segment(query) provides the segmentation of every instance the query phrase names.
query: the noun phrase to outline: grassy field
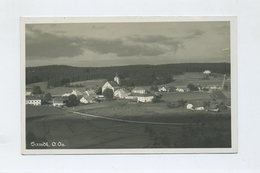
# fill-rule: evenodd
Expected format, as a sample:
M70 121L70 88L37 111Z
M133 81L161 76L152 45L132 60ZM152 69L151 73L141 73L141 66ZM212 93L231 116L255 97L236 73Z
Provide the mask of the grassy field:
M30 84L25 87L27 87L40 86L43 91L47 93L51 93L53 95L63 95L61 94L72 92L73 89L76 89L83 92L84 90L85 92L86 88L96 88L97 86L101 86L107 81L104 79L99 79L97 80L93 80L81 81L70 83L73 84L81 84L84 86L80 87L57 87L48 89L47 86L47 82L42 82Z
M171 114L160 114L160 116L138 116L124 117L122 118L149 121L173 122L198 123L197 125L185 125L181 126L175 125L157 125L143 124L127 123L101 119L97 118L91 118L66 112L67 111L49 107L38 107L28 106L27 109L26 127L27 141L27 148L36 148L30 146L31 141L38 142L48 141L46 142L60 141L66 145L62 148L77 149L106 148L162 148L166 147L179 148L195 148L230 147L231 143L230 117L230 113L211 114L188 112L184 114L179 113ZM35 147L38 148L46 148L44 147Z
M215 74L215 77L210 79L211 80L204 80L203 77L204 76L203 73L197 73L193 72L191 73L185 73L181 75L175 75L174 77L175 81L168 84L166 85L173 86L187 86L187 84L191 83L195 84L199 84L203 86L211 85L215 85L220 86L222 85L223 78L224 76L219 74ZM230 79L228 78L227 77L225 83L229 85L230 85Z

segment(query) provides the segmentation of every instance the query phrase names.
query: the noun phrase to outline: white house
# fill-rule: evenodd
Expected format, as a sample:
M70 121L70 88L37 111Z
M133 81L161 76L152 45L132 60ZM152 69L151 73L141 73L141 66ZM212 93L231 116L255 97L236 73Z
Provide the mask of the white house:
M94 99L96 99L90 96L84 95L83 96L80 100L81 103L86 104L94 103L95 102Z
M26 96L26 105L40 106L41 104L41 98L34 96Z
M194 110L194 108L193 104L187 104L186 108L189 110Z
M139 87L135 87L132 91L132 93L141 94L145 94L148 92L143 88Z
M200 111L202 111L206 109L202 106L200 107L196 107L195 110Z
M96 94L94 90L92 89L84 91L84 93L82 94L84 94L91 97L96 97Z
M206 75L210 75L211 73L211 71L210 70L206 70L202 73Z
M163 86L159 87L158 91L161 92L170 92L170 90L171 90L169 86Z
M64 100L62 97L55 97L53 100L53 106L56 107L63 107L65 105Z
M78 97L84 96L83 95L83 93L75 89L70 93L73 94Z
M154 98L154 96L152 95L140 95L138 96L137 97L137 102L147 103L148 102L152 102Z
M65 93L61 96L64 97L68 97L72 94L70 93Z
M114 97L122 99L125 98L131 94L130 92L123 88L119 89L117 89L114 93Z
M116 82L112 81L107 81L102 87L102 93L103 93L105 89L109 89L113 90L114 93L115 91L115 90L119 89L119 86Z
M28 96L32 95L32 88L26 88L26 94L24 95Z
M186 91L182 88L176 88L177 93L178 92L181 92L182 93Z

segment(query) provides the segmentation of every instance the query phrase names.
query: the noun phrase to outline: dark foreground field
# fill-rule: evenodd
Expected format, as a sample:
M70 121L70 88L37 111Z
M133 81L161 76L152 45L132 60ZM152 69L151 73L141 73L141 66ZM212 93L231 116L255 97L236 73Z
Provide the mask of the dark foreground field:
M63 110L45 106L37 107L27 106L26 133L27 148L30 149L51 149L56 148L71 149L126 148L227 148L231 147L231 129L230 112L221 113L191 112L186 112L185 116L181 114L168 114L157 116L156 115L148 117L149 116L139 117L131 116L131 120L162 122L172 122L187 123L183 125L167 125L141 124L121 122L97 118L93 118L69 113Z

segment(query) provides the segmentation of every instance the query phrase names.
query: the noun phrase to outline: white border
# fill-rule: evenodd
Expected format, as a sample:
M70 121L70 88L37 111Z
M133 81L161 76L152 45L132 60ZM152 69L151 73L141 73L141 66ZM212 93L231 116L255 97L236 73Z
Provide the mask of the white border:
M22 143L21 148L22 154L150 154L157 153L159 154L174 153L238 153L238 146L237 142L238 130L237 126L238 122L237 99L237 54L237 18L234 16L180 16L162 17L154 16L152 17L24 17L20 18L20 21L21 57L21 115L22 113L21 120L21 139ZM230 21L230 27L231 35L230 33L231 45L231 108L232 106L231 115L231 148L181 148L141 149L26 149L26 136L25 129L26 125L25 104L25 36L25 24L33 24L56 23L101 23L144 22L189 22L191 21Z

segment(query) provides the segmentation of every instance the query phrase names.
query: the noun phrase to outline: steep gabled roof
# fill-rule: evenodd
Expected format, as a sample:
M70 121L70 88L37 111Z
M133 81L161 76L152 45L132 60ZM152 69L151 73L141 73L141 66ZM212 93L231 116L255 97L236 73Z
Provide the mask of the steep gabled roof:
M109 84L113 87L119 87L119 86L116 82L112 81L108 81Z

